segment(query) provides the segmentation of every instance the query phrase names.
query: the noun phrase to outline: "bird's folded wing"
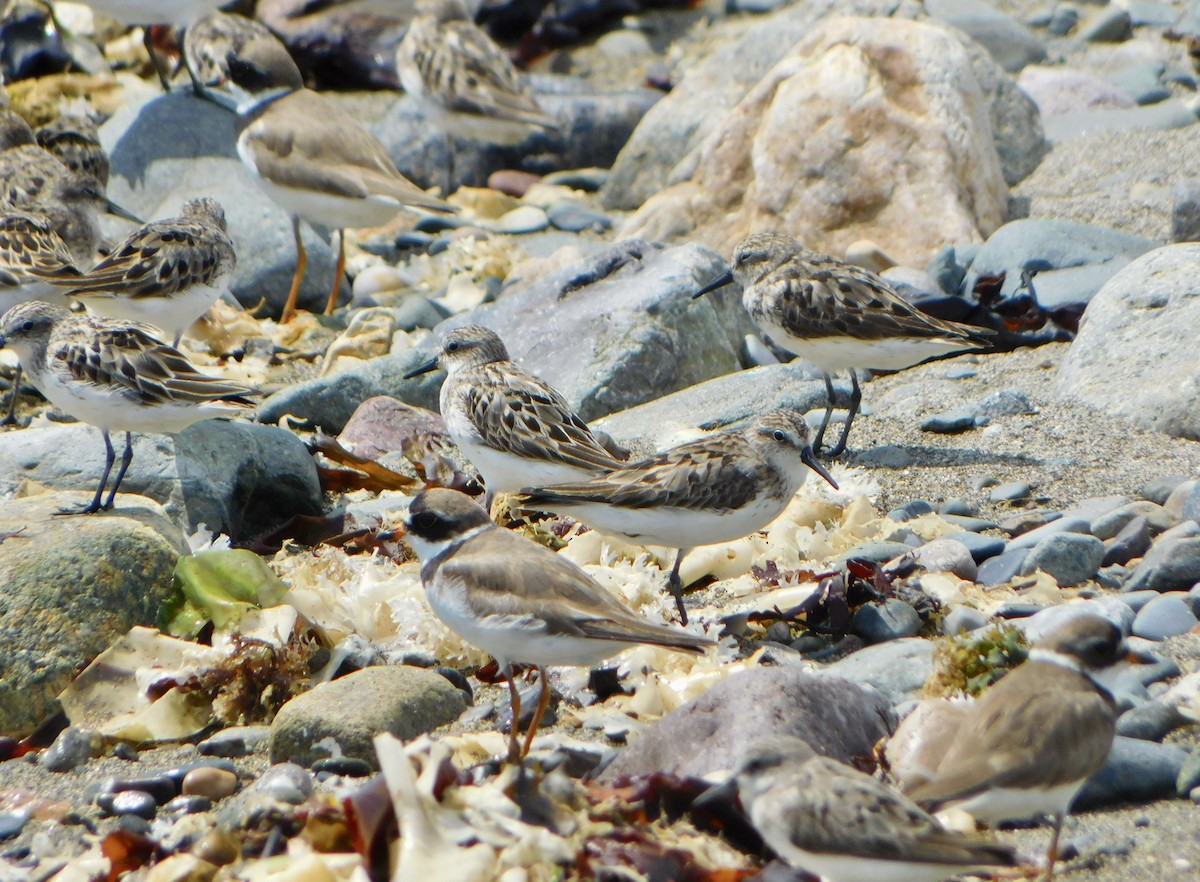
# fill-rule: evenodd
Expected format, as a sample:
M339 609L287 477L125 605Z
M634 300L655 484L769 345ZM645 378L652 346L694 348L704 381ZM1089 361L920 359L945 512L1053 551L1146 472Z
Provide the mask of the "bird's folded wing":
M170 296L197 284L208 284L221 269L223 254L228 262L232 257L232 249L226 238L200 223L174 220L163 224L156 224L139 231L122 242L110 255L88 271L71 292L69 296L85 296L99 292L113 292L133 299Z

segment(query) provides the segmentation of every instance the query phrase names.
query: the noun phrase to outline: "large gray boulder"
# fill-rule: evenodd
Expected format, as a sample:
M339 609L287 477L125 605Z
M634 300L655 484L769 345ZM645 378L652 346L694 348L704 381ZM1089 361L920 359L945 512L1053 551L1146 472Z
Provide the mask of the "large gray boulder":
M56 513L66 504L79 506L88 500L53 493L6 501L0 512L0 649L0 735L23 737L58 708L56 697L85 665L134 625L153 625L160 605L169 595L174 564L188 550L183 535L158 505L142 497L124 497L119 510L88 516L60 516Z
M1059 394L1077 398L1107 412L1120 415L1142 427L1193 440L1200 440L1200 363L1196 357L1196 330L1200 325L1200 244L1186 243L1159 248L1135 260L1114 276L1093 298L1086 311L1081 329L1059 369Z
M275 527L295 514L317 515L322 509L321 491L314 461L299 438L285 429L239 421L207 421L193 425L177 435L134 435L134 457L115 504L118 511L130 504L125 494L139 494L156 500L174 521L192 532L201 524L240 541ZM95 492L104 463L104 450L99 431L83 424L67 424L0 434L0 493L13 493L27 479L54 489ZM113 439L119 458L124 442L119 434Z

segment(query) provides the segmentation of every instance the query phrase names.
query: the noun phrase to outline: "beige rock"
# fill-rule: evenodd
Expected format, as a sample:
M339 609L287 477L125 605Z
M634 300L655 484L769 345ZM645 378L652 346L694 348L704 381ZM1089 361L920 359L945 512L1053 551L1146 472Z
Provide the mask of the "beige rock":
M868 238L903 264L920 265L942 244L978 241L1000 225L1008 196L993 140L988 106L974 77L968 55L959 41L938 26L906 21L837 17L825 21L797 44L731 111L700 147L692 176L650 198L625 226L623 236L653 239L696 238L728 254L736 242L750 232L773 227L796 236L810 247L841 255L855 241Z

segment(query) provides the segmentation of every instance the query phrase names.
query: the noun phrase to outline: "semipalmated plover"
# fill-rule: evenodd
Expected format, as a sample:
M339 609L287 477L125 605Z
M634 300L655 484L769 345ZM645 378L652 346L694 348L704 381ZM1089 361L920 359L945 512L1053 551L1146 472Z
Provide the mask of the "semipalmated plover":
M668 580L683 622L687 622L679 570L684 556L694 547L735 540L765 527L783 512L812 469L836 489L837 483L815 457L804 416L782 408L754 418L743 428L714 433L579 483L523 488L513 502L520 507L569 515L598 530L630 538L639 543L679 548Z
M300 238L300 219L338 231L339 246L337 268L326 312L332 312L340 290L345 261L342 229L378 226L390 221L403 208L445 213L457 210L440 199L427 194L399 173L383 145L343 109L326 97L305 88L296 67L279 41L256 40L246 46L242 54L226 56L227 82L238 104L238 154L270 198L293 215L293 230L298 253L297 271L281 321L291 319L307 259Z
M493 655L508 681L514 721L510 733L510 759L516 761L528 751L550 697L546 666L593 666L629 647L645 644L698 654L715 643L708 638L647 621L622 604L575 564L529 539L493 525L488 512L464 494L447 489L429 489L414 498L404 524L405 538L421 560L421 576L431 608L455 633ZM541 688L538 708L522 746L519 742L520 701L511 669L515 662L537 666Z
M90 513L110 508L133 455L131 432L175 433L200 420L233 415L251 407L254 391L237 383L200 373L182 354L157 338L154 329L142 324L112 320L71 312L60 306L37 301L17 305L0 318L0 346L14 349L30 381L50 402L72 416L102 430L107 459L94 499L78 513ZM125 448L121 464L107 500L100 501L116 458L109 432L125 431Z
M78 298L90 312L109 318L145 322L163 330L176 347L184 330L205 313L220 296L227 291L236 263L234 246L226 231L225 214L219 203L209 197L187 201L179 217L148 223L119 243L107 257L71 284L70 297Z
M1054 815L1055 824L1047 855L1046 880L1052 878L1062 824L1075 796L1087 779L1105 764L1114 739L1116 716L1114 700L1107 688L1095 678L1097 673L1129 657L1120 630L1107 619L1096 616L1079 616L1035 644L1026 661L987 690L972 707L932 779L913 788L907 795L932 809L960 808L984 823L1029 819L1041 814Z
M807 250L791 236L774 233L755 233L742 240L734 250L731 269L693 295L697 297L736 281L742 288L743 304L755 324L781 348L812 361L824 376L829 403L814 444L818 455L833 411L834 397L831 374L840 370L850 370L852 385L850 408L839 441L827 454L835 457L845 450L848 433L862 398L855 368L900 370L941 355L987 347L989 330L942 320L924 314L906 302L887 281L872 272L822 253Z
M789 865L809 871L827 882L933 882L961 874L1018 865L1013 848L947 830L940 821L888 785L831 758L818 755L807 742L798 737L779 735L750 743L728 783L704 795L712 800L718 791L735 785L743 809L766 844Z
M552 386L513 363L501 338L485 327L470 325L451 330L444 337L439 355L409 372L408 378L440 368L448 372L440 392L440 411L449 434L480 473L487 489L487 507L497 493L515 491L521 488L582 480L623 465L601 442Z

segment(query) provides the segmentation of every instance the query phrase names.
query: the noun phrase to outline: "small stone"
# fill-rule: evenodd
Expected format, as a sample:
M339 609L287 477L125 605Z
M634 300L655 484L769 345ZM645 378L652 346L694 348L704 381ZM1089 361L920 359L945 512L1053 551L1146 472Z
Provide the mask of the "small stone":
M217 768L236 775L236 768L232 761L226 758L208 758L204 760L185 763L168 770L163 774L174 782L177 788L182 788L182 783L185 777L194 769L207 768Z
M196 814L211 811L214 802L206 797L196 795L194 796L179 796L172 799L161 807L160 812L168 816L176 817L188 814Z
M1148 589L1163 591L1186 591L1196 583L1196 575L1200 570L1200 531L1195 522L1188 520L1158 536L1121 590L1130 591Z
M1003 553L987 559L979 566L976 581L980 585L987 586L1003 584L1009 582L1020 572L1029 552L1023 548L1008 548Z
M225 729L198 743L197 748L202 755L226 758L245 756L254 752L268 740L271 727L263 725L256 726L242 726Z
M546 211L535 206L529 205L523 205L506 213L495 221L488 225L493 232L518 235L539 232L549 227L549 221Z
M224 830L218 827L211 830L198 840L193 846L191 851L195 856L216 866L223 866L233 863L241 857L240 851L237 845Z
M1112 5L1094 11L1078 25L1075 38L1082 41L1095 42L1122 42L1130 38L1132 31L1132 21L1128 10Z
M790 626L786 622L778 621L771 624L768 628L765 635L766 640L783 644L790 644L792 638Z
M113 779L108 782L108 790L114 793L128 791L137 791L150 794L155 800L157 804L164 804L178 794L177 784L165 773L163 774L134 779Z
M968 532L978 533L987 530L999 529L999 525L993 521L987 519L976 517L951 514L943 514L942 516L948 523Z
M955 539L943 538L922 545L912 554L916 562L928 572L936 573L943 572L953 573L961 578L973 581L977 575L977 567L970 548L964 543Z
M868 540L855 546L841 556L841 560L854 559L859 559L871 561L877 563L884 563L912 551L911 546L901 542L882 540Z
M292 762L282 762L271 766L254 784L255 789L279 801L297 805L303 802L312 794L314 785L313 778L309 771Z
M995 486L1000 483L996 477L989 475L977 476L972 480L971 485L972 489L976 491Z
M909 605L895 598L890 598L878 603L863 604L853 615L850 624L851 630L869 644L875 644L908 637L915 637L920 631L922 624L919 614Z
M371 765L362 760L351 757L329 757L315 761L311 768L314 773L326 773L346 777L368 777L373 771Z
M1177 747L1117 736L1106 765L1086 783L1072 804L1072 811L1085 811L1126 802L1147 802L1175 795L1178 776L1188 758L1188 753Z
M99 754L103 744L95 733L71 726L62 731L47 750L39 758L39 765L51 772L66 772L86 763L88 759Z
M1140 591L1123 593L1117 598L1132 608L1135 613L1139 612L1152 600L1162 596L1160 593L1152 590L1144 590Z
M1121 630L1122 634L1128 634L1134 619L1134 612L1114 596L1095 599L1079 601L1052 606L1036 612L1018 625L1030 643L1036 642L1071 621L1081 616L1100 616L1108 619Z
M1141 494L1144 499L1163 506L1175 488L1189 479L1187 475L1177 473L1161 476L1151 480L1141 488Z
M469 681L463 673L457 669L444 666L437 666L432 669L447 679L453 685L463 693L466 700L469 704L474 700L474 693Z
M1039 509L1018 512L1001 520L998 527L1010 536L1016 537L1030 532L1062 518L1061 512L1050 510Z
M945 375L946 379L956 380L969 379L978 375L978 371L972 368L961 366L954 366L946 370Z
M891 520L898 522L903 522L914 519L926 514L932 513L934 509L930 503L924 500L916 499L908 502L887 513L887 517Z
M1142 704L1121 715L1117 723L1117 733L1123 736L1148 741L1160 741L1169 733L1190 722L1173 706L1161 700L1152 700Z
M977 508L961 496L945 501L938 509L939 514L946 515L951 515L963 517L974 517L977 513Z
M418 232L436 235L444 231L456 229L470 225L472 221L458 216L445 214L428 214L420 217L413 228Z
M547 210L548 222L557 229L569 232L581 232L587 230L595 232L602 232L612 227L612 220L603 213L592 210L571 202L561 202L551 205Z
M1092 578L1099 569L1105 551L1103 543L1093 536L1070 533L1058 533L1046 537L1033 548L1020 570L1025 575L1041 570L1054 577L1059 587L1070 587Z
M545 176L543 180L545 184L553 186L561 186L585 192L598 192L604 187L610 176L609 169L592 167L588 168L570 169L553 172Z
M1190 480L1182 483L1175 487L1163 504L1164 509L1183 520L1190 520L1200 522L1200 481Z
M521 701L520 732L527 732L532 723L540 692L540 686L535 683L526 688L519 691ZM513 718L512 709L509 703L505 702L498 712L497 725L501 732L511 732ZM552 689L550 702L540 724L540 728L545 728L552 725L558 721L557 709L558 705L557 695Z
M1194 750L1182 766L1177 777L1176 793L1182 798L1187 798L1200 788L1200 750Z
M1022 391L1010 389L1000 389L992 392L982 397L977 403L978 412L987 417L1020 415L1033 415L1038 413L1026 394Z
M152 795L141 791L129 790L115 793L105 793L98 796L96 801L98 806L110 815L116 816L131 815L148 820L153 819L157 811L157 803Z
M884 694L893 706L904 700L917 698L933 669L933 643L923 638L914 637L890 641L863 648L821 669L821 674L845 679L855 683L870 685Z
M1058 4L1053 11L1046 26L1049 33L1055 36L1065 36L1077 25L1080 16L1077 8L1064 4Z
M487 178L487 187L518 199L522 197L531 186L542 180L540 176L527 172L509 169L492 172Z
M936 414L925 419L920 426L921 430L929 433L953 435L970 431L976 427L977 412L973 409L957 409Z
M1000 537L986 535L976 532L961 532L942 537L946 540L951 540L962 544L967 547L973 559L977 564L1003 553L1006 547L1006 541ZM978 569L972 579L978 578Z
M963 605L954 606L944 617L942 621L942 633L948 636L952 636L977 630L988 625L988 617L974 608Z
M1113 538L1129 523L1139 517L1147 520L1150 535L1156 535L1178 525L1180 518L1163 507L1145 499L1129 503L1098 517L1093 519L1092 533L1103 540Z
M1022 482L1009 482L993 487L989 494L989 501L996 503L1015 503L1027 500L1033 491L1029 484Z
M1134 559L1143 556L1152 543L1148 519L1142 517L1136 517L1122 528L1117 535L1105 543L1105 554L1101 565L1125 564Z
M1071 518L1059 517L1039 527L1020 534L1009 542L1009 548L1033 548L1049 536L1064 533L1089 535L1090 523L1086 518Z
M884 445L860 452L855 458L856 464L871 467L897 469L903 469L912 464L913 458L911 453L901 446L895 445Z
M23 829L27 819L27 813L19 811L11 811L9 812L0 812L0 840L9 839L19 834Z
M210 766L197 768L187 773L182 782L181 791L183 795L188 796L194 795L206 797L215 802L228 796L236 791L238 784L237 775L228 771Z
M1138 612L1131 632L1137 636L1152 640L1159 641L1188 632L1198 624L1197 617L1181 592L1172 592L1161 596L1148 603Z

